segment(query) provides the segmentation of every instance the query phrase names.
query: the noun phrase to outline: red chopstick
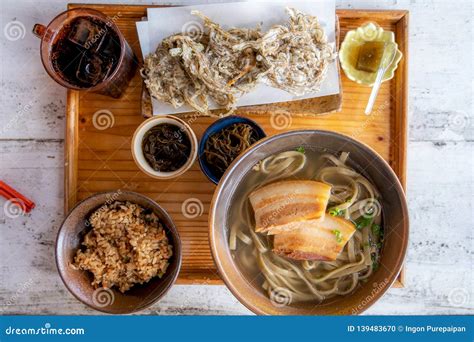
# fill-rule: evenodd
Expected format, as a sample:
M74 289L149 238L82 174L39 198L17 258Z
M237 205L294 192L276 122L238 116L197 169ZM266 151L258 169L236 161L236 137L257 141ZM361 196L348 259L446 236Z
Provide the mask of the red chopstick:
M4 197L8 200L20 207L23 211L27 213L31 211L35 206L35 203L2 181L0 179L0 195Z

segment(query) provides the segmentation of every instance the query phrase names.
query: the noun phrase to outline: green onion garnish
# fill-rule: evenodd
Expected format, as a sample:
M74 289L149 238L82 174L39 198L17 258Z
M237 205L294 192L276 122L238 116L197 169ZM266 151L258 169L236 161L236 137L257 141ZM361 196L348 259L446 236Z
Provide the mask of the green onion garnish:
M372 232L375 236L379 237L381 232L381 228L380 225L376 224L373 224L372 227Z
M377 262L373 262L373 263L372 267L373 265L373 270L376 271L377 271L379 267L379 263Z
M299 147L298 148L297 146L296 151L301 153L304 154L305 154L305 148L302 146Z
M369 225L372 219L369 217L360 216L356 221L356 229L359 230L360 230L365 227Z
M342 243L342 233L338 230L333 230L332 232L335 236L336 237L336 241L339 243Z
M343 216L344 214L344 210L342 210L336 207L337 208L333 208L329 210L329 214L332 216Z

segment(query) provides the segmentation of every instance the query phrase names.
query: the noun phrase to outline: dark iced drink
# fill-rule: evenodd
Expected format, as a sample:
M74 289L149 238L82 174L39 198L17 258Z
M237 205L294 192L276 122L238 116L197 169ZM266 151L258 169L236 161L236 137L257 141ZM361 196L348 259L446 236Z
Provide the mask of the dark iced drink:
M71 89L92 91L117 98L121 96L135 72L137 64L136 58L115 24L115 19L107 17L102 13L91 9L80 8L64 12L57 17L46 27L36 24L33 32L42 39L41 47L43 64L50 75L59 83Z

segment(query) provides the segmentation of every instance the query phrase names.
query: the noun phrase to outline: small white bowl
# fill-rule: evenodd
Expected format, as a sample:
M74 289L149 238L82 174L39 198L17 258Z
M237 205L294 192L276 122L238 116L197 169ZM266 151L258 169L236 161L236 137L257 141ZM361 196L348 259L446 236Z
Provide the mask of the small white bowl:
M197 139L195 134L191 127L184 121L178 118L171 116L157 116L148 119L141 124L136 130L133 136L131 149L133 158L138 167L145 173L151 177L158 179L170 179L179 176L189 169L197 158ZM154 170L145 159L142 148L142 142L145 134L153 127L160 124L166 124L164 123L175 125L182 129L184 133L188 135L191 145L191 149L189 157L185 164L180 168L174 171L168 172L162 172Z

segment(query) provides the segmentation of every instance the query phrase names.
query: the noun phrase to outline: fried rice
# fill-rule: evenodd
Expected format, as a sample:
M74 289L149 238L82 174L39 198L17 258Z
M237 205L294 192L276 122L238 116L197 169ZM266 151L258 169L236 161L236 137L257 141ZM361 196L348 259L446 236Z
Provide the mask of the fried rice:
M93 274L92 286L108 288L117 287L122 293L128 290L136 284L144 284L156 276L162 277L168 268L170 259L173 254L173 248L169 242L162 224L156 214L133 203L116 201L110 204L105 204L94 212L87 222L93 227L85 236L81 248L76 253L73 266L78 269L88 271Z

